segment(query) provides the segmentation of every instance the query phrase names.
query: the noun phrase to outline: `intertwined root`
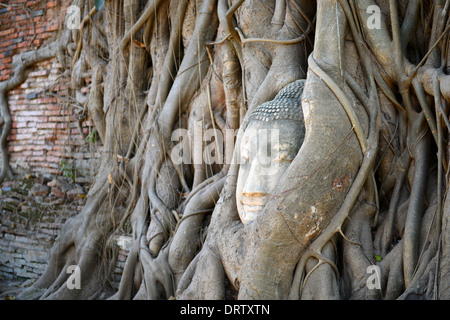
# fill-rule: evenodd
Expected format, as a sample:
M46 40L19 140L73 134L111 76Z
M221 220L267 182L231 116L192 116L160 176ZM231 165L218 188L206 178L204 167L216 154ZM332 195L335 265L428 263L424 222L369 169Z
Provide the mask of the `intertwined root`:
M33 288L45 289L44 298L80 298L99 297L104 279L107 244L121 226L130 221L134 243L127 260L119 290L112 298L226 298L238 294L238 298L288 298L297 299L330 298L405 298L416 295L436 298L438 292L439 268L448 264L448 249L445 245L448 216L444 192L448 157L444 149L449 123L446 114L450 95L447 75L438 67L448 61L445 55L448 26L448 5L429 8L429 15L418 16L420 1L411 1L400 12L392 0L382 17L380 29L372 30L365 24L372 1L277 1L266 3L250 0L233 2L229 8L227 0L181 1L148 1L143 9L136 0L106 1L104 10L96 12L89 7L90 1L77 1L86 13L82 30L76 32L70 64L79 68L84 60L93 76L88 106L104 146L104 159L84 210L63 232L56 244L47 272ZM302 104L307 130L304 144L260 217L250 225L242 226L236 211L236 182L239 166L177 165L170 156L172 131L176 128L193 129L191 120L201 120L202 125L222 130L240 129L236 139L238 143L248 123L248 116L256 106L270 100L288 83L307 78ZM83 291L70 291L63 287L68 275L64 269L71 264L83 266L86 276ZM2 155L6 155L4 143L10 124L5 97L7 90L2 82L0 86L0 105L2 109ZM367 286L370 266L380 267L380 289L372 290ZM429 36L429 44L411 36L415 31ZM1 178L8 172L7 161L3 159ZM413 55L422 58L413 65L406 57ZM428 47L427 52L414 49L410 55L405 49Z

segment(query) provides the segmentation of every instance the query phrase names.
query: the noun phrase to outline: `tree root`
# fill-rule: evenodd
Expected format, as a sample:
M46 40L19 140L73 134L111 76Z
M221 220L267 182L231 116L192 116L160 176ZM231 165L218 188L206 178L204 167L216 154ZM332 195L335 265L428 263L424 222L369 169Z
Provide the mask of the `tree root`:
M7 96L8 92L25 82L30 71L30 67L38 62L55 57L59 43L56 41L48 45L39 49L14 56L12 64L12 78L0 83L0 116L2 127L0 138L0 152L2 156L0 176L0 183L4 178L13 179L13 174L10 166L7 147L7 138L12 126L12 121L8 106Z
M175 276L175 283L177 284L182 275L194 257L199 245L199 232L201 229L201 225L204 219L204 215L196 215L195 213L201 210L214 208L215 204L219 197L222 189L225 182L225 178L221 178L212 183L191 198L184 211L182 220L178 221L177 230L170 244L169 255L169 264Z
M242 45L245 46L245 44L255 42L261 42L266 43L277 44L286 45L297 44L306 40L307 38L308 30L303 34L297 38L294 39L284 40L267 39L261 38L247 38L243 35L242 31L238 28L235 29L238 33L241 40Z
M444 174L448 171L444 125L449 126L446 102L450 96L449 76L445 74L446 57L438 51L446 51L449 0L444 8L438 7L428 26L422 26L432 33L428 51L418 65L411 64L405 54L407 48L419 46L411 37L419 19L419 1L410 1L404 18L394 2L390 3L392 38L383 14L381 30L367 28L367 6L377 4L373 1L317 1L317 27L311 13L316 7L307 1L278 1L265 5L255 0L239 1L205 0L198 4L152 0L143 9L130 1L109 2L105 6L108 45L101 48L110 55L104 61L90 59L93 75L89 105L92 114L101 114L94 121L105 148L102 166L88 197L90 201L78 218L68 223L56 245L46 275L32 287L44 298L97 298L105 296L95 280L106 270L102 262L115 229L130 218L134 242L126 263L119 289L112 299L225 299L230 288L242 298L336 299L340 298L363 299L430 298L448 295L448 288L439 289L437 284L448 266L447 223L442 216ZM254 107L269 100L288 83L306 77L306 63L309 54L308 89L302 98L308 137L259 218L247 226L242 224L236 210L236 182L239 166L235 161L222 166L171 166L171 135L174 128L185 128L194 112L214 128L239 130L232 161L237 159L240 141ZM67 265L77 264L93 273L90 279L83 277L83 294L65 288ZM368 267L380 267L380 289L368 289ZM89 40L92 47L98 47L85 30L78 40L76 58ZM314 53L310 55L304 43L310 32L315 32ZM1 111L2 137L11 122L6 113ZM121 191L131 197L123 199L127 209L115 208ZM360 61L356 68L350 67L347 52ZM141 70L151 70L151 78L135 76ZM335 190L329 186L345 180L348 184ZM438 156L437 169L431 165L435 148ZM249 21L249 9L261 15ZM205 45L222 45L216 52ZM435 110L429 104L432 100L427 95L434 96ZM424 52L416 51L416 62ZM0 106L6 98L0 94Z

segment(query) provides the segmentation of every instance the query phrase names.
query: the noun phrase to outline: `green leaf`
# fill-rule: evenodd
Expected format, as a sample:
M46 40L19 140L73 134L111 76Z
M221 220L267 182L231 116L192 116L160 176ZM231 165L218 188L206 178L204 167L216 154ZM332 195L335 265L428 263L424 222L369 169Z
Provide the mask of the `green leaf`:
M382 261L382 257L379 255L375 255L375 257L378 262Z
M105 0L95 0L95 6L97 10L99 10L103 7Z

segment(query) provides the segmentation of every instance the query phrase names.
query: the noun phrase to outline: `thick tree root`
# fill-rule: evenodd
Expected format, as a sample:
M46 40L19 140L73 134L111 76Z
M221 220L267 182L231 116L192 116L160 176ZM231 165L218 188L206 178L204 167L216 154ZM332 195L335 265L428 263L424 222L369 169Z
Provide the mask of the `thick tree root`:
M434 14L419 16L420 1L410 1L406 7L397 8L395 1L389 3L389 14L381 16L381 28L371 29L367 27L368 7L376 4L374 0L348 1L344 0L248 1L205 0L198 2L152 0L144 6L134 0L106 1L104 9L91 16L87 1L81 1L87 15L76 44L72 43L75 66L72 75L76 87L84 81L78 72L84 63L91 68L92 78L88 107L104 146L103 162L83 213L66 224L54 248L46 273L27 293L28 297L52 299L62 298L161 299L224 299L237 296L242 299L381 299L440 298L448 296L448 202L444 191L448 156L445 151L450 77L445 72L449 6L434 6ZM258 219L249 224L242 225L236 210L236 184L239 167L237 160L240 141L249 122L249 115L255 107L271 99L288 83L305 77L306 83L302 104L307 131L303 145ZM239 130L232 159L224 164L176 164L171 155L173 130L180 128L192 133L196 127ZM118 292L113 295L106 289L104 274L108 274L110 243L119 227L131 222L134 243L126 262ZM2 157L6 156L5 141L11 124L6 102L7 87L25 80L0 85ZM82 291L69 290L66 285L68 265L79 265L82 270ZM426 52L418 50L426 42L411 35L430 31ZM370 269L379 268L378 286L372 286ZM1 179L9 174L7 159L2 159ZM18 71L27 71L28 63L16 60ZM414 54L419 64L409 62ZM37 56L46 57L43 49Z

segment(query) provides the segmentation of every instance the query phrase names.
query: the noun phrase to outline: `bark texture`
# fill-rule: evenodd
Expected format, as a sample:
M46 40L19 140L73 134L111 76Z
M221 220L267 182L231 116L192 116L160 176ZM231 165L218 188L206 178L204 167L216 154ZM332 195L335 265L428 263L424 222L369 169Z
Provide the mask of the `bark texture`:
M55 246L46 272L23 296L54 299L87 299L91 298L136 299L449 299L449 204L447 196L450 82L449 69L449 1L319 0L203 0L199 1L141 0L106 1L101 10L94 10L94 0L77 0L85 16L82 29L74 31L59 56L71 72L75 91L83 80L80 70L86 69L93 79L88 99L89 111L104 145L102 163L82 213L67 222ZM236 210L237 161L179 163L172 152L181 143L195 142L189 158L198 157L198 145L201 152L218 143L218 137L236 133L236 143L227 157L238 160L241 139L255 107L274 98L284 86L299 79L307 79L301 99L306 131L304 142L256 221L243 225ZM127 260L118 292L107 286L114 255L114 239L129 222L134 242ZM24 80L0 84L0 103L2 119L2 179L9 171L3 139L11 125L6 102L7 92ZM16 58L18 78L25 79L24 67L57 53L52 44L42 51ZM82 273L82 290L69 290L66 285L68 265L78 264ZM209 141L195 135L200 130L216 129ZM177 128L189 133L191 141L184 137L173 137ZM75 43L77 50L65 50Z

